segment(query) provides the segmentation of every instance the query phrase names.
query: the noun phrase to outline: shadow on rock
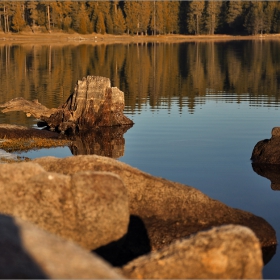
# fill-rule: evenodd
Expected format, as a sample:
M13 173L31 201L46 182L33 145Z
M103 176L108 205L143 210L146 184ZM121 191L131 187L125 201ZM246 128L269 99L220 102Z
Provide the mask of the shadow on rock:
M144 224L140 217L131 215L127 234L123 237L117 241L112 242L107 245L100 247L93 251L99 255L114 266L122 266L136 258L145 254L151 252L150 241Z
M28 254L25 248L21 239L21 234L17 226L12 217L2 215L1 218L0 237L1 235L0 246L0 278L25 279L45 279L49 278L39 267Z
M279 191L280 189L280 165L276 164L264 164L252 163L252 167L254 171L255 172L259 175L268 179L271 181L271 188L272 190Z
M276 253L277 245L273 245L273 246L266 247L262 247L262 251L263 261L264 265L265 265L270 262L270 261Z
M123 136L133 125L124 125L126 126L104 127L99 128L92 131L78 134L72 136L72 142L69 147L73 155L94 155L92 154L114 158L121 158L124 154L125 144L125 140Z

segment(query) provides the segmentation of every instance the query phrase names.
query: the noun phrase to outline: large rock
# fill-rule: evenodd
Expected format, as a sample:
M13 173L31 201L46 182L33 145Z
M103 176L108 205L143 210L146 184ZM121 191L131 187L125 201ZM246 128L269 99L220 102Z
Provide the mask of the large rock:
M249 229L245 227L229 225L196 234L188 239L177 241L157 252L154 252L149 255L140 257L123 267L122 271L125 276L132 279L258 279L262 278L262 270L263 264L262 259L262 255L259 242L254 233Z
M254 163L261 164L280 164L280 127L274 127L271 133L271 137L272 138L259 141L255 146L252 152L251 159Z
M10 214L31 222L46 230L68 239L75 241L85 248L91 250L123 237L126 234L129 221L128 197L126 189L118 176L104 172L92 172L88 171L75 173L72 176L46 172L40 165L33 163L16 163L12 164L0 164L0 213Z
M234 224L247 226L252 229L260 240L262 246L264 247L273 245L277 243L274 229L262 218L241 210L231 208L220 202L210 198L194 188L188 186L152 176L128 165L109 158L94 155L90 156L78 156L61 159L50 157L41 158L34 161L50 172L56 172L64 174L73 174L84 170L101 171L107 171L119 175L127 188L129 196L129 200L130 214L139 217L144 222L150 242L151 250L156 250L170 243L174 240L212 227L227 224Z
M0 215L0 279L44 279L48 278L59 279L119 279L123 278L121 274L116 273L111 266L94 254L88 252L70 241L67 241L41 229L21 219L3 215Z

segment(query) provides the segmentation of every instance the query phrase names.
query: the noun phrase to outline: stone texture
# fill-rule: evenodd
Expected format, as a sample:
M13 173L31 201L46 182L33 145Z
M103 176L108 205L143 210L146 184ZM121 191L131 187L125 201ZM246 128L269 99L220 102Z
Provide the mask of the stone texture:
M241 210L231 208L220 202L210 198L194 188L188 186L152 176L128 165L109 158L93 155L91 156L78 156L61 159L50 157L41 158L34 161L50 172L58 172L64 174L73 174L82 170L107 171L119 175L127 188L129 196L129 200L130 214L139 217L144 222L150 242L151 250L156 250L170 243L175 239L182 237L188 236L199 231L226 224L234 224L247 226L252 229L260 240L262 246L264 247L273 245L277 243L274 229L262 218Z
M254 163L261 164L280 164L280 127L274 127L271 132L272 136L270 139L265 139L258 142L255 146L252 152L251 159Z
M238 226L229 225L227 226L217 227L205 232L200 232L188 239L177 241L157 252L154 252L146 256L142 256L123 267L122 271L125 276L132 279L262 279L262 255L259 242L254 233L249 228Z
M121 274L116 273L111 266L94 254L88 252L70 241L65 240L45 231L22 219L4 215L0 215L0 279L46 279L46 278L61 279L119 279L123 278Z
M31 222L48 231L78 243L83 247L91 250L118 239L126 234L129 221L128 197L126 189L118 176L104 172L91 172L89 171L76 173L71 176L54 173L48 173L40 165L33 163L17 163L13 164L0 164L0 213L9 214Z

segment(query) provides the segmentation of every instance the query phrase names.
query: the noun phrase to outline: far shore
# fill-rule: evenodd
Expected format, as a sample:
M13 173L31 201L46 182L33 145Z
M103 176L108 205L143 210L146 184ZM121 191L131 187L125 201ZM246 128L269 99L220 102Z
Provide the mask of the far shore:
M242 40L280 40L280 34L269 34L245 36L237 35L182 35L178 34L166 35L158 35L154 36L150 35L134 35L134 36L125 34L121 35L101 34L84 34L72 33L70 34L61 32L39 33L26 32L18 33L8 33L0 32L0 44L15 43L30 43L51 44L56 43L71 44L88 43L86 44L129 43L144 43L153 42L172 43L185 42L208 41L219 41Z

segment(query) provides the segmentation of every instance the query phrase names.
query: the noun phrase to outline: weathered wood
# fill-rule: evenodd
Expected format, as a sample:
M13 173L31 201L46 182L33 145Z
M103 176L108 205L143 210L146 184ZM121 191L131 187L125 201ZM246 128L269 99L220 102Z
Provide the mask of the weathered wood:
M4 113L15 111L20 111L25 112L28 117L32 115L33 116L39 120L42 116L46 117L50 117L57 109L49 109L40 103L39 104L38 100L28 101L21 97L10 100L4 104L0 104L0 108L6 108L1 111Z
M29 116L31 115L40 120L52 131L62 132L60 133L71 132L87 131L94 128L103 127L108 127L126 125L131 125L134 123L123 114L124 104L124 93L115 87L111 87L110 79L104 77L96 76L87 76L77 82L74 91L63 105L56 109L49 109L36 100L32 101L28 101L22 98L16 98L4 104L0 105L3 113L14 111L23 111Z

